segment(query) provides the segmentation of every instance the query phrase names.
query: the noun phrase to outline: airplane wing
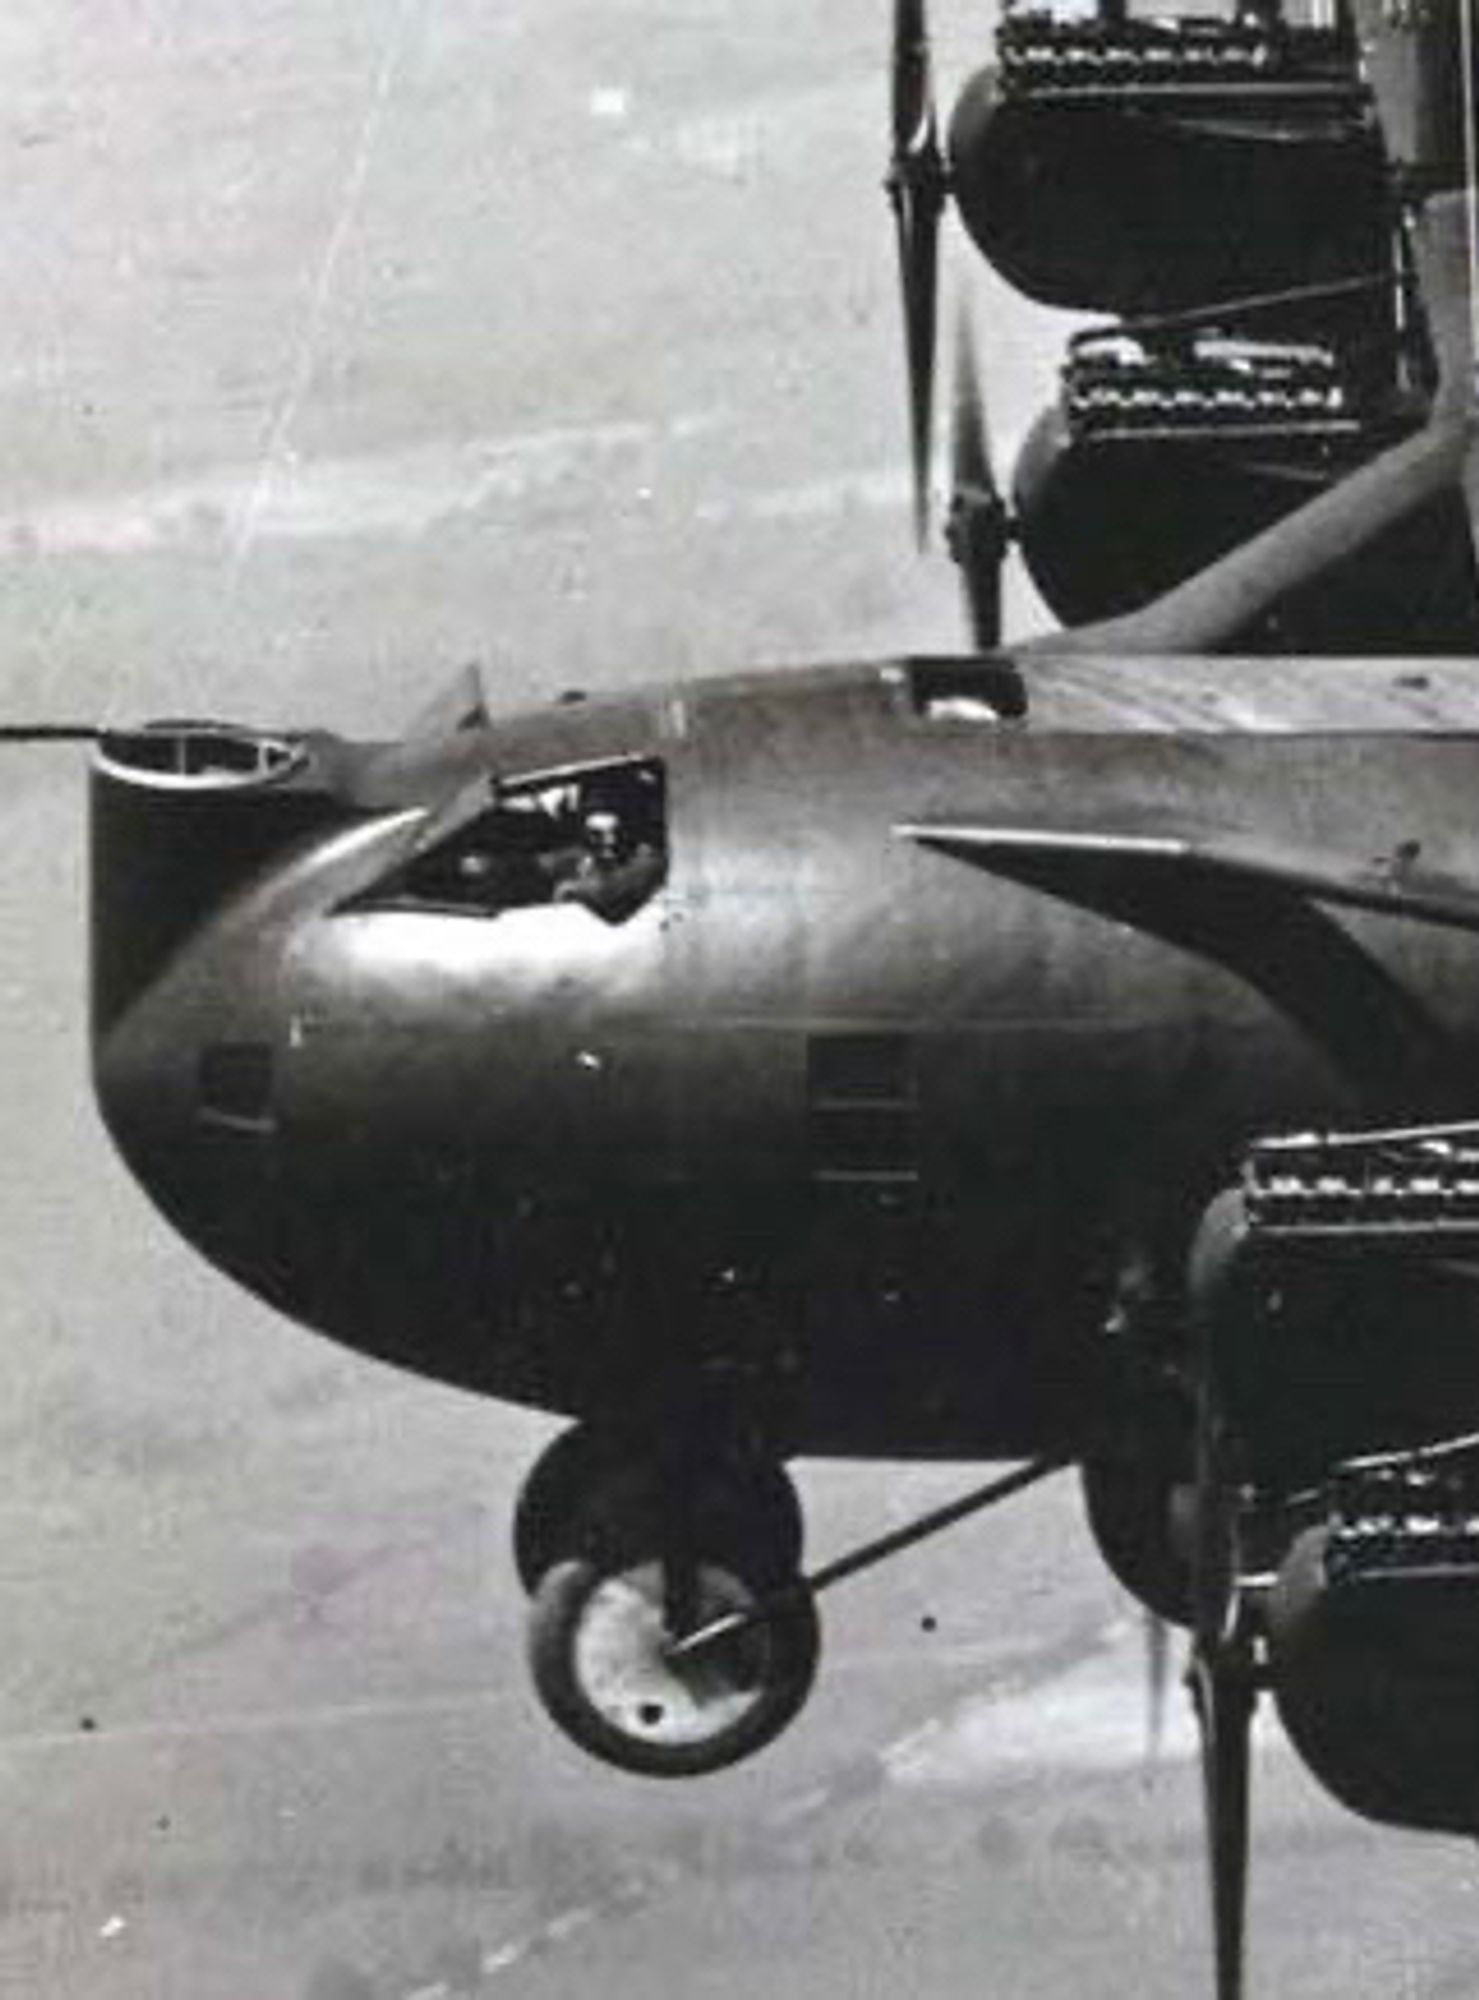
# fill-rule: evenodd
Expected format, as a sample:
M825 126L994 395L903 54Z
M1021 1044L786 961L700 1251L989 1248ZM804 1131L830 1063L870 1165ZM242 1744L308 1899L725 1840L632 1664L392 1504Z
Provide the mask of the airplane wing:
M990 872L1030 878L1036 885L1078 901L1096 900L1085 892L1094 877L1124 888L1169 891L1179 881L1202 894L1210 882L1277 891L1323 904L1351 907L1469 930L1479 930L1479 883L1424 866L1415 845L1376 857L1346 855L1259 832L1147 817L1136 823L1077 827L1064 820L1007 823L965 819L919 821L897 826L897 835Z
M1256 990L1314 1041L1347 1078L1374 1117L1410 1116L1415 1106L1431 1107L1434 1117L1453 1102L1457 1057L1449 1032L1431 1012L1425 997L1410 990L1330 912L1335 904L1479 931L1479 883L1424 866L1415 845L1376 857L1343 853L1242 829L1143 812L1121 823L1076 824L1064 814L1006 821L967 817L923 820L895 826L896 834L951 858L1059 898L1219 964Z

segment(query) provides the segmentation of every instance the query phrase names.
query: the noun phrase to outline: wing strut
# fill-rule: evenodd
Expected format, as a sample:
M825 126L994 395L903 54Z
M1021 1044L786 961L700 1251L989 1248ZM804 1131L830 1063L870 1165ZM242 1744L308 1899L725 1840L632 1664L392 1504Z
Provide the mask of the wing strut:
M1479 548L1479 388L1475 379L1475 308L1470 295L1473 194L1451 190L1429 196L1412 225L1412 248L1439 376L1430 423L1217 561L1134 612L1028 642L1014 649L1014 657L1175 655L1214 651L1294 591L1317 581L1422 506L1454 488L1462 488Z

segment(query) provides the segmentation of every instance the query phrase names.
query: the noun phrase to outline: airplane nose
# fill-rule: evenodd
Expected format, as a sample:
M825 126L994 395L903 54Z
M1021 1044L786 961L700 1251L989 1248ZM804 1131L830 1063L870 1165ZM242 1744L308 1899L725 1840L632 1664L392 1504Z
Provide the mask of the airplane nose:
M166 992L146 995L115 1025L95 1036L93 1056L95 1095L110 1136L132 1176L175 1229L218 1266L287 1310L295 1293L278 1204L274 1158L275 1053L268 1041L198 1041Z
M273 1189L272 1149L278 1062L279 972L289 926L286 910L263 908L274 860L347 818L304 739L192 721L105 734L94 761L90 792L93 1082L100 1111L125 1164L171 1223L215 1262L271 1294L282 1295L289 1280L272 1246L280 1231Z
M124 1161L171 1225L211 1261L287 1314L360 1350L474 1387L549 1401L552 1367L613 1367L598 1327L623 1278L610 1248L630 1182L665 1187L673 1133L666 1115L666 1051L643 1009L670 985L670 929L652 906L666 876L663 776L649 757L503 782L494 800L481 764L436 811L360 784L348 753L321 752L343 790L314 775L315 745L173 726L105 743L94 774L94 1062L98 1103ZM590 1200L590 1160L608 1162L613 1197Z
M95 1032L107 1029L164 968L194 932L276 853L343 814L315 769L307 744L299 739L216 724L170 723L104 734L94 759L90 786L92 1002Z

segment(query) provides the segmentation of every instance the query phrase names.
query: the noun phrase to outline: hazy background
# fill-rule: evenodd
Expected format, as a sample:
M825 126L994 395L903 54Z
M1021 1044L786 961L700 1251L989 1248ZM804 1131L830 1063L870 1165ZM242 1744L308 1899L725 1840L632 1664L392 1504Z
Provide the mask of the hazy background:
M0 1391L0 1993L40 2000L426 2000L457 1994L644 1996L1180 1996L1206 1990L1197 1782L1178 1702L1159 1764L1146 1764L1139 1625L1094 1560L1066 1482L841 1591L826 1603L827 1659L811 1709L763 1759L703 1785L661 1788L590 1765L550 1729L527 1691L506 1524L519 1478L550 1427L365 1364L274 1319L175 1246L112 1161L86 1092L80 757L4 750L0 876L0 1220L5 1254ZM885 202L885 1L674 0L8 0L0 20L0 629L4 715L21 720L198 714L387 731L474 657L504 700L756 662L953 646L960 630L949 564L910 550L902 379ZM1256 1990L1285 1996L1458 1997L1479 1985L1471 1848L1376 1834L1323 1800L1270 1735L1254 1893ZM1057 335L1049 318L972 278L1002 457L1052 380ZM826 1556L956 1488L948 1471L807 1469L813 1550ZM938 19L945 92L987 51L989 16L957 0Z

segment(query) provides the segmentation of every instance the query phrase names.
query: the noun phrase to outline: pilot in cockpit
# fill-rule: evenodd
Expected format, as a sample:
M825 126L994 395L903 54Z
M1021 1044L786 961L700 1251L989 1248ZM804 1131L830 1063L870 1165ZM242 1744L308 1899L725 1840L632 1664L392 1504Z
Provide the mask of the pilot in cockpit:
M619 922L639 908L664 878L666 865L660 836L648 822L652 814L643 812L640 792L628 779L619 792L592 787L583 801L580 814L581 848L577 862L555 889L555 901L578 901L609 922Z

